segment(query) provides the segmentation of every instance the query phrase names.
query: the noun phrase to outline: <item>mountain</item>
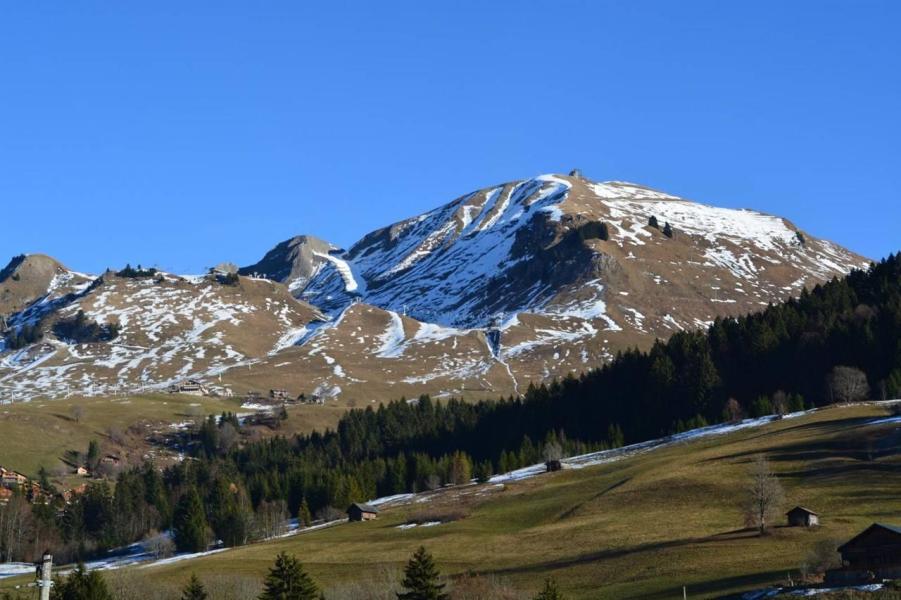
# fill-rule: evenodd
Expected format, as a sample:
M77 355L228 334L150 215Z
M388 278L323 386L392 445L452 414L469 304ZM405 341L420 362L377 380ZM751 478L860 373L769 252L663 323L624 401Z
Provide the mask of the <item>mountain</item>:
M277 245L255 264L239 269L239 275L262 277L285 284L291 290L303 289L307 285L311 278L317 274L321 267L329 262L326 257L337 248L327 242L311 236L302 235L294 237Z
M546 175L474 191L437 209L372 232L343 252L332 252L305 287L295 289L296 295L330 314L332 319L303 345L284 350L292 360L241 375L242 383L258 388L267 376L290 388L298 386L294 368L314 374L318 391L364 395L415 394L424 389L439 394L481 396L520 391L526 383L583 371L607 361L623 348L647 346L680 330L708 326L717 316L743 314L797 294L804 288L867 265L867 260L830 242L815 238L784 219L752 211L706 206L639 185L620 182L596 183L579 176Z
M379 400L428 392L438 396L491 397L521 392L527 384L600 366L626 347L646 347L678 330L706 327L718 316L751 312L868 263L864 258L830 242L815 238L784 219L748 210L735 210L703 205L636 184L592 181L578 175L546 175L476 190L434 210L369 233L345 251L310 236L299 236L278 244L257 263L243 268L233 287L215 277L187 278L166 274L136 279L106 275L92 285L86 276L73 295L51 303L31 291L31 306L9 304L10 330L38 321L46 332L40 351L8 348L0 363L0 394L11 388L24 395L52 395L89 386L162 386L184 377L214 378L237 391L281 388L348 402ZM83 347L52 333L55 320L70 318L80 310L96 324L120 322L120 338ZM27 277L33 289L45 294L51 287L46 275Z
M0 272L0 318L20 311L39 299L63 295L83 287L91 282L92 277L72 271L51 257L39 254L15 256Z

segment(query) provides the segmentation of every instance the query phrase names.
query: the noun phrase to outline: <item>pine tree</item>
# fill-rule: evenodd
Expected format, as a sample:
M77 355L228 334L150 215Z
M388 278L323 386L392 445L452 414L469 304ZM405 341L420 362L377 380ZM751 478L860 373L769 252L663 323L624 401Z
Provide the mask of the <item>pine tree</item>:
M442 592L446 584L439 583L440 574L432 556L422 545L413 555L404 570L405 575L402 584L407 591L397 594L398 600L449 600L449 595Z
M299 520L303 526L308 527L312 524L312 516L306 497L303 497L298 513Z
M543 589L533 600L564 600L564 597L559 590L555 581L551 578L547 578Z
M207 546L207 523L202 503L196 488L191 487L181 498L173 516L173 525L176 547L180 552L200 552L205 550Z
M204 587L195 574L192 573L190 581L185 587L182 592L181 600L208 600L209 596Z
M477 464L474 470L474 475L479 483L484 483L489 480L493 473L493 467L490 460L484 460Z
M665 226L664 227L663 232L668 238L672 238L673 236L673 229L669 222L666 222Z
M659 224L657 219L655 215L651 215L649 219L648 224L649 226L654 228L659 229Z
M73 572L65 579L56 579L51 590L51 600L114 600L101 573L97 571L86 571L84 564L79 564Z
M310 576L305 572L297 559L282 552L277 557L274 565L267 576L264 585L264 590L258 600L315 600L319 598L319 591L317 586Z

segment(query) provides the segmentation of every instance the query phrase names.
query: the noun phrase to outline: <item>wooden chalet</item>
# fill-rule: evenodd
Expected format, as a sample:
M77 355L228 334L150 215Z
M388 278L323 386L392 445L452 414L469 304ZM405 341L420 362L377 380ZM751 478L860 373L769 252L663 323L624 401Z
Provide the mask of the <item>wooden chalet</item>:
M0 467L0 487L11 489L16 489L24 486L27 482L28 478L24 475L20 473Z
M819 525L819 514L801 506L796 506L786 513L788 526L793 527L813 527Z
M196 396L205 396L209 395L208 389L200 382L196 380L190 379L169 388L169 392Z
M846 585L901 578L901 526L875 523L837 549L842 558L842 567L828 571L826 575L827 584Z
M364 521L373 520L377 518L379 512L377 508L363 503L354 503L347 509L348 521Z

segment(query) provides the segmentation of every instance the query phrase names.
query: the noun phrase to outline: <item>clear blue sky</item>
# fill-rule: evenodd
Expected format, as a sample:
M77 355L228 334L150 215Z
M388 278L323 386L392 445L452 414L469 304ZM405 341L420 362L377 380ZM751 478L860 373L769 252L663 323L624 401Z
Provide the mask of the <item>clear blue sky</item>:
M196 272L219 261L253 262L275 243L294 234L310 233L345 246L374 228L434 207L473 189L508 180L579 167L592 179L628 179L711 204L754 208L788 217L802 228L874 258L901 249L901 2L894 1L498 2L216 2L17 2L4 5L0 28L0 262L19 252L46 252L85 272L138 261L179 272Z

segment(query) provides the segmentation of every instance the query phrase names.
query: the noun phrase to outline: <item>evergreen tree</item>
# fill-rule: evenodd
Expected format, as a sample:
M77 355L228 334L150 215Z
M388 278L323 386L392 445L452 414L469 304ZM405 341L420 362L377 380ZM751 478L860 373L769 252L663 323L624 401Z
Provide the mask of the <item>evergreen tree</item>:
M654 228L659 229L659 224L657 219L655 215L651 215L649 219L648 224L649 226Z
M97 440L90 440L86 457L86 466L92 471L96 469L99 464L100 458L100 447Z
M489 480L493 473L492 461L486 460L477 463L473 473L479 483L484 483Z
M308 527L312 524L312 516L306 497L303 497L298 513L299 520L303 526Z
M209 596L204 587L195 574L192 573L190 580L183 590L181 600L208 600Z
M540 593L533 600L564 600L564 596L560 592L556 583L553 578L547 578L545 581L544 587Z
M673 236L673 229L669 222L666 222L664 227L663 232L668 238L672 238Z
M79 564L71 574L64 579L56 579L51 590L51 600L115 600L109 590L101 573L95 570L88 572L83 564Z
M431 554L422 545L413 555L404 570L404 578L402 584L406 592L397 593L398 600L449 600L449 595L443 592L445 584L439 583L440 573Z
M207 544L207 523L202 502L196 488L192 487L184 493L177 506L173 518L173 525L176 547L181 552L200 552L206 550Z
M320 597L318 587L309 575L305 572L297 559L282 552L277 557L274 565L267 576L264 585L264 590L258 600L315 600Z

